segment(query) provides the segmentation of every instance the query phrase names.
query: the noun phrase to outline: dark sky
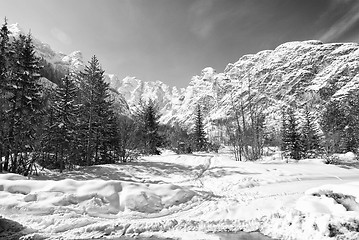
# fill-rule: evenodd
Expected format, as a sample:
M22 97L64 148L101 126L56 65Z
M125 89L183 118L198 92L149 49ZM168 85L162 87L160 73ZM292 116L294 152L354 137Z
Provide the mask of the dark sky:
M318 39L327 42L357 42L359 38L359 1L355 0L25 0L1 0L0 17L7 17L10 23L19 23L27 32L30 28L34 36L51 45L54 50L69 53L76 50L82 51L87 62L93 54L97 56L106 72L116 74L121 78L128 76L134 76L146 81L162 81L172 86L185 87L193 75L199 74L202 69L209 66L214 67L218 72L222 72L228 63L237 61L242 55L276 47L280 44L288 41Z

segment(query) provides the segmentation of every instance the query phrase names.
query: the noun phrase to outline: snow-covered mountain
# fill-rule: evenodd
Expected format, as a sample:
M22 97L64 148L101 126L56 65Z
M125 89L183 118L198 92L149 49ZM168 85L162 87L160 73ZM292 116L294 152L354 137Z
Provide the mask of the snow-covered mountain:
M52 49L50 45L44 43L32 35L34 45L36 50L36 54L40 57L45 59L49 63L53 64L54 67L58 69L69 69L75 71L79 71L83 70L85 65L83 56L81 51L75 51L69 54L65 54L60 52L57 52ZM111 89L110 94L112 99L115 103L115 110L123 114L129 114L129 108L126 101L120 93L116 89ZM21 34L27 34L20 26L18 23L8 25L8 28L12 35L10 36L17 37ZM45 86L49 88L54 87L54 84L45 78L41 78L41 83ZM107 74L105 77L107 78Z
M81 51L76 51L68 55L63 53L54 51L51 46L41 41L34 36L33 36L33 43L35 47L38 56L43 58L50 63L56 65L78 70L82 70L84 65L83 57ZM13 37L17 37L21 34L27 34L27 32L22 29L20 25L18 23L14 24L11 24L7 26Z
M215 128L215 123L228 117L234 99L241 98L245 102L249 94L260 96L266 100L268 105L263 112L268 116L267 124L275 125L279 118L279 111L283 105L294 105L298 107L309 106L313 112L320 112L323 108L324 103L334 98L339 99L359 88L359 44L353 43L334 43L326 44L312 39L311 41L293 42L284 43L273 50L267 50L241 57L237 62L228 64L222 73L217 73L211 66L202 70L200 75L192 77L188 87L184 89L171 88L160 81L152 82L147 82L131 77L120 80L116 75L109 75L109 83L122 94L132 109L141 99L145 100L150 98L158 102L162 116L161 121L165 123L179 123L187 127L193 124L195 108L197 104L202 105L208 132Z
M107 79L111 86L124 96L131 110L135 110L141 100L144 101L151 99L156 102L160 111L162 115L162 122L167 122L171 117L177 113L172 111L177 109L182 105L182 97L184 93L185 89L178 89L175 87L172 88L160 81L152 82L147 82L140 80L135 77L127 77L121 80L116 75L110 74ZM169 119L166 119L167 116Z
M359 88L359 43L330 43L326 44L315 40L285 43L272 50L266 50L253 54L242 56L237 62L228 64L221 74L211 67L204 68L199 75L192 77L188 87L179 89L175 87L171 87L160 81L148 82L132 77L121 79L113 74L106 74L106 80L113 89L112 93L121 108L128 110L124 111L129 115L129 109L134 110L141 99L145 101L149 99L156 101L162 116L160 121L164 123L178 123L183 126L190 127L193 123L195 109L198 103L202 106L208 132L215 127L215 123L228 117L234 99L240 98L245 102L250 94L259 96L268 102L264 112L268 117L268 122L274 124L279 118L279 111L282 106L291 104L298 106L309 105L312 111L321 112L324 103L334 98L340 99L349 93ZM34 38L34 42L38 55L57 66L80 70L84 68L84 61L81 52L77 51L67 55L62 53L55 52L50 46ZM10 30L15 36L22 32L21 28L16 24L10 26Z

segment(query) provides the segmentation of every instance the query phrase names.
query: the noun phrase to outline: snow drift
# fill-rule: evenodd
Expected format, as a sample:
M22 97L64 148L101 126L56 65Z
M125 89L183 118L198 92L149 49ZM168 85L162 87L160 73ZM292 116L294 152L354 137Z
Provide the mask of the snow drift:
M48 180L27 180L14 174L0 175L0 204L3 208L8 207L30 211L46 213L51 213L55 211L63 211L77 209L84 214L96 215L97 214L115 214L126 211L133 211L147 213L154 213L162 211L164 209L190 201L196 195L193 191L170 184L162 184L158 185L150 184L145 184L111 180L107 181L99 179L79 181L68 179L58 181Z

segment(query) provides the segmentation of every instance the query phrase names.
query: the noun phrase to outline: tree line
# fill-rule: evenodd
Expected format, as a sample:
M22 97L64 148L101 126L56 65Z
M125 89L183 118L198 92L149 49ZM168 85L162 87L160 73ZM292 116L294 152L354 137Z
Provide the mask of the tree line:
M272 128L268 127L267 117L264 113L265 109L277 102L270 97L255 89L250 84L246 85L246 91L242 91L240 84L235 84L229 90L229 109L227 113L227 118L218 122L217 126L224 127L228 138L226 143L232 146L234 156L237 161L251 161L259 159L263 156L265 147L278 147L282 152L284 157L299 160L304 158L319 157L330 158L331 154L338 153L352 152L357 153L359 148L359 95L358 91L354 89L341 98L323 100L322 110L313 111L313 107L308 103L301 106L294 104L284 105L281 110L280 117L276 121L278 127Z
M104 81L104 72L98 59L94 55L81 72L60 71L36 55L31 35L20 34L16 39L10 35L6 19L0 30L0 171L6 171L27 175L36 170L37 162L41 166L60 170L71 169L76 165L90 165L130 161L140 154L159 154L159 147L167 147L183 153L189 153L195 150L205 150L208 145L203 128L203 119L198 106L197 130L190 134L188 130L177 125L173 127L159 124L160 115L155 102L151 101L140 101L136 111L130 116L126 116L117 110L111 97L109 84ZM40 82L43 76L55 83L53 87L45 86Z
M191 130L177 124L173 126L159 124L160 113L154 101L140 101L136 111L130 116L125 116L115 108L110 94L112 90L104 80L104 72L98 59L94 55L81 72L73 72L57 69L43 59L36 56L31 35L20 35L16 39L10 35L6 20L0 31L0 171L9 171L28 175L36 166L35 162L45 167L63 170L72 168L76 165L89 165L130 161L140 154L159 154L159 147L172 149L179 153L190 153L194 151L218 151L219 145L210 142L204 130L202 106L196 105L194 113L194 128ZM359 94L353 91L344 98L327 102L318 123L314 118L308 106L303 109L288 107L282 110L282 121L280 133L267 130L264 111L270 104L268 97L258 94L250 84L246 96L236 94L238 86L233 86L228 114L228 118L220 123L225 126L228 143L232 145L236 160L256 160L264 154L264 145L279 146L286 155L294 159L300 159L324 153L329 153L350 151L357 152L359 144L359 112L357 108L359 101ZM44 86L41 82L43 76L55 83L54 87ZM300 119L295 112L302 112Z

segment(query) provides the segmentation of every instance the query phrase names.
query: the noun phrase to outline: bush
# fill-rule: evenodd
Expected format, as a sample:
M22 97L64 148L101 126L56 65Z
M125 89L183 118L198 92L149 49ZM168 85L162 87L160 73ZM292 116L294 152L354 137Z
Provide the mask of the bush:
M219 150L221 146L219 143L208 143L207 149L209 152L213 152L218 153Z
M175 148L172 150L178 154L188 154L192 153L192 149L190 144L187 144L183 142L179 142Z
M325 157L324 155L325 163L326 164L339 164L340 162L339 157L335 155L326 155Z

